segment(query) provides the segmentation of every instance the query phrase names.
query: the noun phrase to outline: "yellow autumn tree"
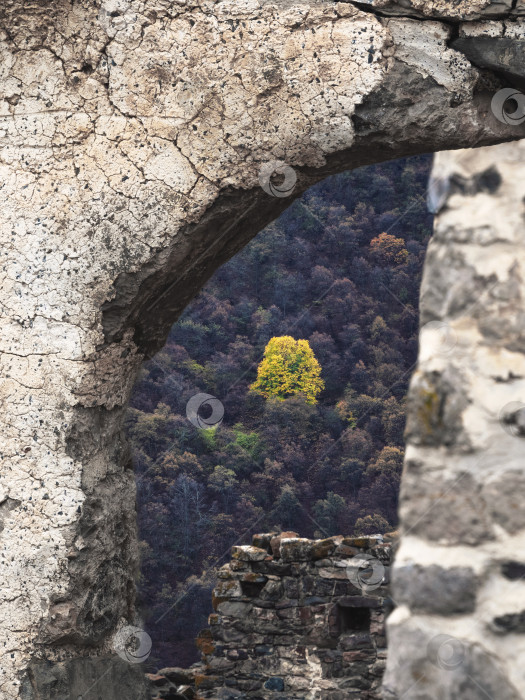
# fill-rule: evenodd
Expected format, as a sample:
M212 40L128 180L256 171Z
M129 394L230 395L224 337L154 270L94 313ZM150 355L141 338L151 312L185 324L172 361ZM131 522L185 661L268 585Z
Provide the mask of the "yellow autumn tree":
M296 340L290 336L273 337L266 346L263 359L258 368L257 379L251 386L251 390L267 398L273 397L282 400L289 397L302 394L310 404L316 403L316 398L324 387L324 383L320 376L321 368L307 340Z
M370 248L373 255L379 262L382 266L390 266L396 264L403 264L407 262L408 258L408 252L405 247L405 243L402 238L398 238L388 233L384 232L370 241Z

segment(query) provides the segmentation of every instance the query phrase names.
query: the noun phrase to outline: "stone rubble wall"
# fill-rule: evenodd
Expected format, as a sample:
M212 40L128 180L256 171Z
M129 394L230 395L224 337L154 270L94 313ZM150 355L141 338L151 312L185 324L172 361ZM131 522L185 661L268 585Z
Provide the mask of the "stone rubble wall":
M297 537L295 533L271 533L253 536L253 546L233 546L231 561L220 569L218 583L213 592L214 613L209 618L210 627L202 632L197 640L204 662L185 672L178 669L165 669L150 678L155 687L154 698L165 699L189 697L218 700L345 700L351 698L378 700L386 656L385 617L390 607L388 588L393 546L379 535L359 538L338 536L322 540L311 540Z

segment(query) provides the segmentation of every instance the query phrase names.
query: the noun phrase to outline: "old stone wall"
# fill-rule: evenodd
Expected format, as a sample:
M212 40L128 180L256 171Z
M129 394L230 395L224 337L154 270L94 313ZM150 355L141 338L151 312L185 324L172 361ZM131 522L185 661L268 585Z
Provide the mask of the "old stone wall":
M525 177L525 142L437 155L433 177L442 183L433 237L428 248L421 293L421 327L419 360L409 388L406 459L401 492L401 544L395 560L392 594L398 606L389 618L389 650L384 697L417 700L421 698L517 700L525 695L525 512L523 497L525 483L524 422L525 408Z
M133 467L121 428L126 404L142 360L161 346L171 324L210 275L310 184L331 173L396 156L512 140L525 136L525 126L497 118L491 109L493 93L521 76L521 63L509 48L520 48L525 34L522 2L475 0L332 2L328 0L267 1L246 0L3 0L0 7L0 311L0 460L0 591L0 699L61 699L97 693L106 700L121 700L122 687L115 654L121 628L139 623L133 598L137 561ZM416 457L441 485L449 474L434 459L448 444L431 418L418 439L439 441ZM502 334L520 322L517 299L493 313L501 353L519 357L513 346L505 347ZM269 174L285 162L298 178L291 198L268 195ZM520 246L517 226L509 241L491 243L489 259ZM519 265L508 272L508 295L521 288ZM129 698L144 696L139 679L130 685ZM406 502L417 491L409 469ZM483 407L484 396L472 392L468 400ZM491 486L504 495L511 479ZM494 395L511 384L490 382ZM439 264L431 263L429 275L439 273ZM448 298L438 274L439 293ZM512 199L519 217L520 197ZM466 547L468 535L456 539ZM111 671L106 656L117 664ZM130 664L129 675L140 673Z
M203 664L184 672L179 669L164 669L151 678L157 699L190 697L192 690L196 697L217 700L278 700L342 700L353 698L377 700L381 697L380 686L386 659L385 617L391 606L388 590L393 546L381 536L355 538L339 536L321 540L298 538L295 533L254 535L252 546L233 546L231 561L220 568L218 584L213 593L214 612L209 619L210 628L201 633L197 643L203 653Z

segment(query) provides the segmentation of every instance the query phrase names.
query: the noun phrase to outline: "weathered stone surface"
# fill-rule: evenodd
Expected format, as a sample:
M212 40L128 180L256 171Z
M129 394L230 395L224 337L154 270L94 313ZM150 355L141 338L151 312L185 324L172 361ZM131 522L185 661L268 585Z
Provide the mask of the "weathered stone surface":
M465 36L457 39L451 43L451 47L461 52L475 65L481 68L488 69L501 74L507 78L524 84L523 67L523 56L525 49L525 40L520 40L516 38L485 36Z
M359 553L360 549L356 547L352 547L344 544L340 544L335 551L335 556L348 557L354 556Z
M411 401L407 417L406 438L414 444L425 446L452 445L458 444L467 449L471 448L462 429L462 415L468 404L468 396L465 390L457 390L461 385L461 376L452 369L447 368L444 372L432 372L424 374L420 371L414 374L411 386Z
M272 553L275 558L279 558L280 556L281 538L297 538L299 537L298 533L291 531L287 531L282 533L277 534L271 538L270 543Z
M341 647L345 652L361 648L370 648L373 644L372 639L368 633L361 633L357 634L346 635L341 638Z
M462 614L472 612L476 609L476 596L478 588L478 578L472 569L465 567L458 567L444 568L438 565L432 565L425 567L417 565L407 565L397 567L392 592L393 597L398 605L406 604L414 611L421 611L430 614L448 615L453 614Z
M344 596L339 599L339 603L342 607L357 608L381 608L383 602L381 598L377 597L363 596Z
M342 544L350 547L354 547L362 549L366 548L370 548L374 546L383 541L383 535L371 535L373 536L353 537L343 537Z
M273 533L269 533L257 534L253 535L252 540L252 545L255 547L267 550L270 554L272 553L271 544L272 539L280 533L275 532Z
M330 568L319 568L318 571L320 577L325 579L348 580L348 576L346 570L341 568L332 567Z
M278 536L279 546L274 549L283 558L302 559L291 563L300 567L298 576L291 577L288 570L268 577L257 574L261 563L257 560L246 562L251 572L226 571L237 559L221 568L221 577L213 594L214 602L218 601L218 615L211 615L206 645L198 644L203 655L204 671L199 672L208 680L199 679L198 696L215 700L233 688L242 692L242 698L260 700L262 691L265 700L274 699L300 700L313 691L320 700L332 700L334 693L367 690L366 700L379 699L382 668L376 664L384 660L377 651L385 646L385 601L379 589L368 594L349 582L324 581L318 558L320 551L332 550L329 562L333 569L344 575L351 559L337 557L336 547L344 538L336 537L324 541ZM243 600L239 600L236 587L224 588L225 584L237 583L237 579L252 584L260 579L263 587L244 590ZM361 539L357 553L361 557L379 546L380 536ZM388 567L392 550L390 545L382 545L381 553ZM268 536L257 534L257 543L268 542ZM321 596L313 594L320 586L325 595ZM273 559L263 564L279 563Z
M262 561L268 556L268 552L266 550L252 546L234 546L232 549L232 558L237 559L248 562L255 561Z
M249 614L253 607L251 604L240 602L233 602L227 601L219 604L217 608L218 612L223 615L234 617L241 617Z
M525 529L525 510L523 500L523 495L525 487L525 474L521 471L515 470L497 474L488 482L483 485L482 496L488 507L495 522L510 533L515 533Z
M412 625L397 626L391 623L389 643L391 647L402 650L403 658L394 666L389 662L385 676L383 690L385 698L396 700L420 700L424 698L441 698L477 700L485 697L500 700L518 700L521 696L517 688L510 683L495 658L480 645L473 645L466 640L445 634L427 627L423 630Z
M313 559L323 559L329 556L336 550L337 546L341 543L343 538L335 538L334 537L321 540L315 540L312 545L311 555Z
M312 541L304 538L281 538L280 545L280 557L284 562L301 561L307 561L312 559L312 552L313 546Z
M162 345L170 326L213 271L286 207L292 199L269 196L259 184L260 168L279 159L294 169L298 180L292 198L324 176L363 164L414 153L499 142L525 135L525 127L503 124L490 112L491 97L502 83L496 55L483 75L467 56L448 45L456 33L466 35L462 20L495 18L487 31L521 41L523 3L460 0L340 2L308 1L276 3L255 0L182 3L153 0L39 0L4 0L0 9L0 152L2 267L0 341L0 407L5 418L2 430L2 550L10 555L3 560L0 614L10 646L1 663L0 692L9 700L17 699L30 658L61 661L83 654L87 644L93 654L109 654L118 628L135 621L134 588L137 560L133 473L122 429L125 406L142 360ZM510 354L523 347L525 328L518 304L521 277L516 268L502 279L485 310L472 312L488 345L502 343ZM430 265L435 278L448 278L446 302L457 313L461 300L472 303L468 288L481 289L497 272L468 255ZM493 237L485 203L475 214L484 217L485 227L471 225L475 241ZM500 191L509 192L504 172ZM514 210L521 211L521 193Z
M437 156L431 183L439 179L442 185L433 238L429 245L421 292L422 323L418 368L409 391L410 413L405 469L401 497L401 544L396 553L393 596L398 606L388 618L389 652L385 682L392 698L434 697L437 688L443 700L467 697L524 698L525 669L519 661L525 653L522 586L518 553L525 529L525 519L521 495L525 486L521 416L525 371L524 343L525 251L523 244L524 159L525 145L521 143ZM473 36L483 32L502 36L503 29L484 25L468 29Z
M57 663L32 663L30 667L29 678L23 683L20 696L22 700L68 700L92 696L109 700L145 700L149 699L149 685L140 666L128 663L118 657L104 657L94 658L84 657Z
M439 472L428 473L422 469L422 462L408 459L405 464L405 477L402 483L400 507L406 530L413 535L423 535L432 541L450 544L464 544L475 545L494 538L493 524L490 515L481 495L482 487L470 473L466 471L453 476L442 476Z
M278 677L273 677L264 682L264 686L266 690L283 692L285 687L283 679Z

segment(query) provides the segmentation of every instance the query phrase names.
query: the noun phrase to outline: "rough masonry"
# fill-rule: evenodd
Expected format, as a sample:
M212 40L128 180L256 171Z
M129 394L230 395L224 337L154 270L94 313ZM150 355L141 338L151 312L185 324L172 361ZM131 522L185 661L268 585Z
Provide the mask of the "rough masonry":
M525 656L524 616L525 604L525 517L522 500L525 479L524 436L525 357L524 350L525 249L523 245L525 188L523 173L525 142L437 155L433 178L443 183L433 237L428 248L421 293L421 330L419 360L409 389L406 456L401 495L402 538L395 565L392 596L398 605L388 620L389 656L384 690L386 698L487 698L514 700L525 697L525 670L519 660Z
M377 536L354 538L341 536L318 540L299 538L295 532L255 534L252 546L233 546L231 561L220 568L218 584L213 593L214 612L209 618L210 627L199 634L198 645L202 652L203 662L187 670L168 668L150 676L155 700L178 700L185 698L223 700L267 700L316 698L320 700L380 700L381 682L386 661L385 616L393 606L388 590L392 557L392 537Z
M491 98L501 87L518 84L523 74L518 56L524 38L524 2L387 0L357 2L234 0L4 0L0 9L0 271L0 410L2 415L0 493L0 697L5 700L86 697L121 698L123 677L129 678L129 699L144 697L140 669L115 656L115 636L123 626L138 623L134 603L134 578L137 567L133 470L122 429L125 407L141 361L161 347L170 325L210 275L310 184L334 172L402 155L515 140L525 136L525 125L503 124L491 111ZM454 320L459 307L470 320L469 294L486 280L498 282L487 314L478 307L465 336L490 346L490 361L512 361L512 374L499 369L482 385L493 398L519 394L521 301L520 240L523 177L508 175L503 186L473 195L460 187L457 218L440 222L426 275L424 317ZM460 381L448 361L436 369L424 334L421 367L412 394L412 422L402 521L417 522L412 510L446 487L468 452L487 445L506 454L486 426L487 394ZM464 521L460 533L435 546L431 534L435 520L404 537L401 562L427 566L431 547L445 547L444 568L468 564L479 576L490 561L495 578L500 570L486 548L476 531L519 539L520 517L508 504L522 478L516 456L499 481L494 472L483 488L493 493L484 523L464 491L457 504ZM499 616L492 587L508 580L502 575L476 590L488 621L504 644L489 646L502 673L514 683L520 626L517 602ZM270 197L259 184L260 171L275 161L285 162L298 176L292 197ZM402 694L408 684L397 641L389 658L390 685ZM477 208L482 196L499 198L501 216L514 222L505 235L493 231L490 204ZM393 639L403 641L411 624L409 592L392 628ZM445 609L422 616L436 632L454 629ZM459 226L461 200L479 223L477 230ZM490 267L501 253L508 265L503 276ZM485 622L467 643L485 643ZM446 271L464 281L464 288L445 277ZM461 253L472 230L474 248ZM483 167L471 166L485 183ZM416 412L420 401L429 411Z

